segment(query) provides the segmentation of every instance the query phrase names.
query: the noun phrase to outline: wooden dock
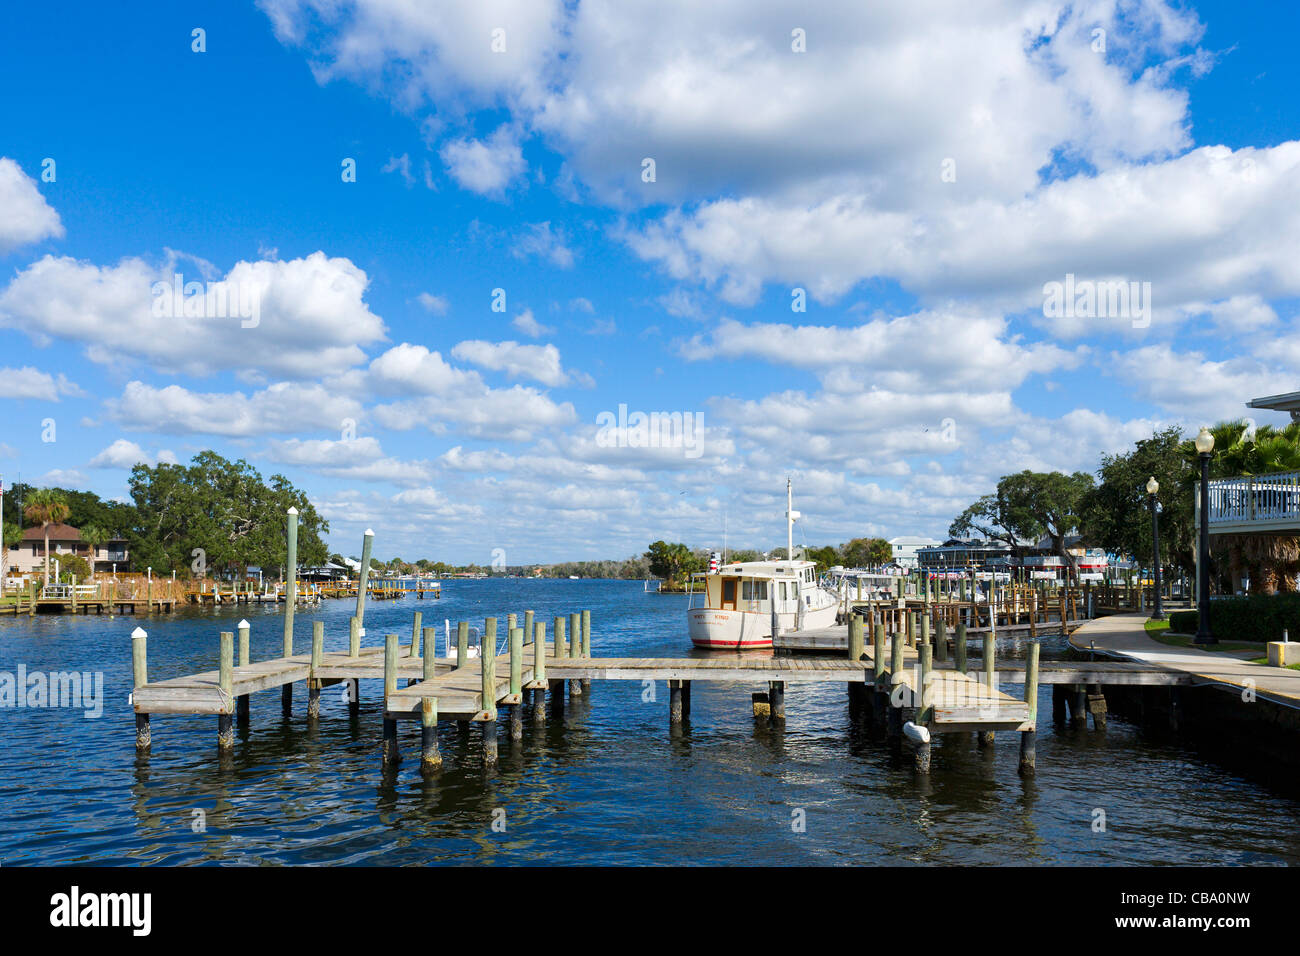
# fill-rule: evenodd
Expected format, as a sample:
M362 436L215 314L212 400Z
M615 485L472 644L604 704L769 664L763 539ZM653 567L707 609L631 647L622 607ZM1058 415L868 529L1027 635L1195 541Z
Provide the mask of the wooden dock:
M530 611L520 623L513 614L505 623L507 654L497 660L497 619L485 620L482 656L471 656L466 622L458 625L455 657L429 655L436 643L436 629L421 627L417 611L408 643L389 633L381 646L361 647L359 621L353 617L348 651L323 652L323 623L313 624L311 651L260 662L248 660L248 622L241 622L237 658L233 633L222 632L217 670L152 683L147 680L146 633L138 627L132 638L136 683L131 702L137 719L137 747L146 752L151 746L150 714L201 714L219 717L218 744L223 751L233 746L232 716L247 720L249 696L280 687L284 714L292 713L293 684L306 684L309 718L318 718L321 688L347 682L349 705L357 712L361 679L384 680L382 751L386 765L398 762L396 725L401 719L422 721L422 764L433 769L438 763L436 729L441 720L483 724L486 761L495 760L498 711L505 710L511 739L521 739L524 708L531 706L534 723L545 723L549 690L552 710L562 715L566 684L569 696L580 696L592 681L667 682L671 725L689 717L691 686L700 681L766 688L749 694L755 717L783 723L787 687L803 684L843 683L848 688L851 713L883 730L892 745L911 745L919 772L928 772L933 734L975 732L983 747L992 744L995 731L1015 731L1021 735L1021 771L1033 772L1038 684L1054 684L1054 701L1073 703L1089 692L1079 707L1094 707L1091 690L1106 685L1182 685L1195 683L1191 676L1129 661L1039 661L1036 642L1022 663L980 656L978 671L968 665L964 633L955 640L955 660L934 661L936 646L927 633L911 644L904 629L887 636L882 625L874 627L873 641L866 643L861 618L822 637L842 641L852 650L813 657L788 655L661 658L590 656L590 613L582 612L556 618L548 641L545 627ZM1006 693L1005 686L1025 687L1023 695Z
M767 688L749 693L754 718L784 726L788 685L835 682L846 685L851 718L880 732L894 749L908 742L917 772L929 773L932 734L974 732L981 747L992 746L997 731L1016 731L1020 739L1020 773L1034 773L1039 683L1053 684L1053 720L1069 708L1076 723L1091 713L1098 728L1105 722L1104 685L1190 682L1193 676L1133 662L1040 661L1039 627L1049 625L1052 608L1063 630L1079 620L1079 595L1063 588L1051 597L1039 587L1006 590L1007 604L978 604L962 585L948 591L928 585L918 600L845 601L843 626L777 637L783 647L822 652L815 657L784 652L766 656L724 654L675 658L592 657L590 611L554 617L550 636L533 611L505 617L503 666L498 663L497 618L486 618L477 655L471 653L469 623L458 623L454 656L436 657L436 628L422 628L421 612L415 611L408 644L386 633L382 647L361 646L366 597L390 597L384 584L367 581L374 532L366 529L346 652L324 652L324 622L313 621L309 654L297 653L294 630L297 511L287 510L287 577L282 657L252 663L248 621L219 635L217 670L152 683L148 680L147 633L137 626L131 637L137 753L150 752L152 713L216 715L218 752L227 755L235 745L233 720L247 721L252 694L280 688L282 715L292 715L294 683L306 684L308 720L319 720L321 688L344 682L351 714L358 715L361 679L383 679L382 760L390 768L399 762L398 721L421 721L421 770L432 774L441 766L437 732L440 719L482 726L484 764L497 762L497 714L504 709L511 741L523 739L523 709L530 707L534 724L545 725L549 711L562 718L565 697L583 697L593 681L622 680L668 684L668 722L678 728L690 715L691 688L696 681ZM996 631L1024 624L1030 637L1024 663L996 662ZM980 648L978 670L970 664L967 642L973 638ZM1019 685L1024 691L1015 697L1001 688Z

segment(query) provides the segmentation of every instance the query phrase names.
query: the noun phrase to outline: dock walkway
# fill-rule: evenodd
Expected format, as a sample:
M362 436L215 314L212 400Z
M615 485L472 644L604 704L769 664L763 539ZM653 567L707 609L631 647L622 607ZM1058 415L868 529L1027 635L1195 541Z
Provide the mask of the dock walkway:
M1077 650L1102 654L1156 668L1167 673L1183 675L1191 684L1217 685L1237 691L1252 689L1256 695L1284 706L1300 709L1300 671L1249 662L1246 658L1263 656L1264 649L1243 652L1209 651L1193 647L1180 647L1163 644L1151 638L1145 631L1146 614L1127 613L1108 616L1087 623L1071 636L1070 643Z

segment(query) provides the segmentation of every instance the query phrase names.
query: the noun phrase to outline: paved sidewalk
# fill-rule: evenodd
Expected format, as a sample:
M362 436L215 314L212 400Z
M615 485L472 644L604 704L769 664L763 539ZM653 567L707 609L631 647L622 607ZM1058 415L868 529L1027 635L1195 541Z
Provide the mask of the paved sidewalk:
M1209 683L1245 689L1252 681L1257 696L1288 706L1300 708L1300 671L1251 663L1245 658L1264 655L1264 646L1257 652L1215 652L1166 645L1149 638L1144 627L1149 615L1128 613L1098 618L1079 627L1070 637L1071 645L1081 651L1088 651L1093 644L1098 652L1193 674Z

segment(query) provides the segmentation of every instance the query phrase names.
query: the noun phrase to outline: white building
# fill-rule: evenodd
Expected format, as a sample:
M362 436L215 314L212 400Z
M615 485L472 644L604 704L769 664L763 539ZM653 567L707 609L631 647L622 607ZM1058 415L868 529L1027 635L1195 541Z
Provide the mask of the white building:
M936 547L942 545L942 542L931 538L920 536L900 536L888 540L893 552L893 563L905 568L916 568L918 564L918 549L925 547Z

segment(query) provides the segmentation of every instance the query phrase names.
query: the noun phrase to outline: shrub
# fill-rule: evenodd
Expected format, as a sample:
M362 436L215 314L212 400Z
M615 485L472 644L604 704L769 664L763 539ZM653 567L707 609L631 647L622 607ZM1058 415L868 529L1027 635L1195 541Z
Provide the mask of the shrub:
M1284 628L1295 639L1300 639L1300 592L1269 595L1255 595L1212 600L1209 606L1209 623L1212 634L1219 640L1267 642L1281 640ZM1194 635L1198 626L1198 611L1190 610L1170 613L1170 630Z
M84 583L90 581L92 575L92 571L87 561L79 555L60 555L59 560L59 580L64 583L69 583L74 574L78 581Z

